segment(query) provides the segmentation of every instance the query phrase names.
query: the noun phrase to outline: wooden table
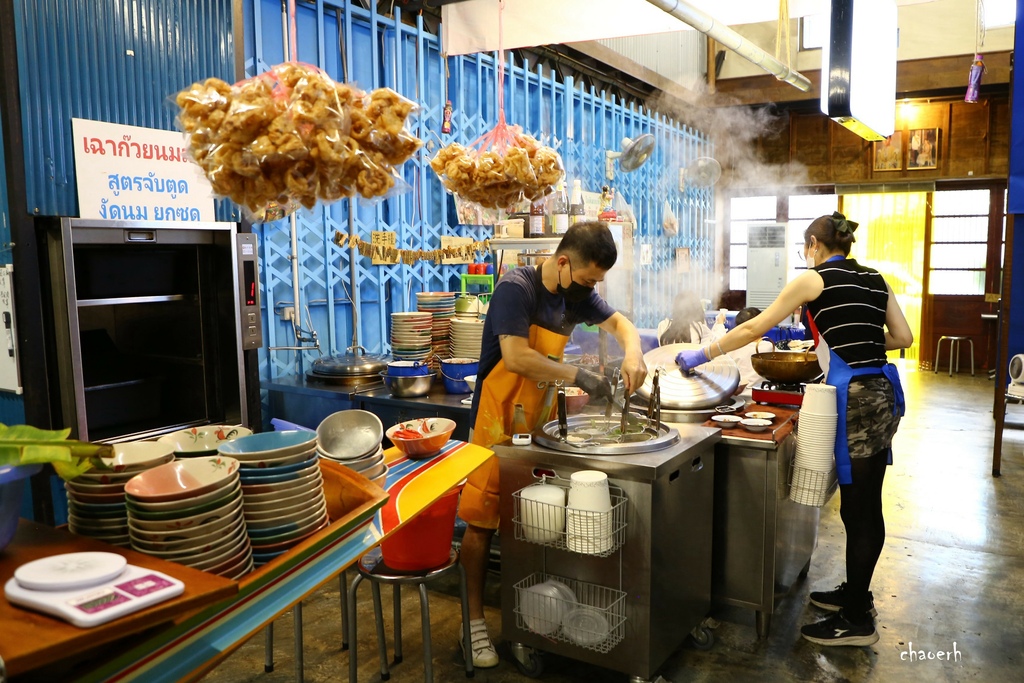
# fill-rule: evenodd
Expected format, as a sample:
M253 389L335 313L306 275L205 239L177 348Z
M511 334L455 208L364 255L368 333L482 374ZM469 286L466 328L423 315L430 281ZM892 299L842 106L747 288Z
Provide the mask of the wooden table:
M408 460L395 448L384 453L389 470L384 491L340 464L321 459L331 524L293 549L238 581L236 594L204 609L180 610L169 618L178 617L171 625L142 634L112 656L108 646L104 655L59 680L104 681L144 680L148 683L198 680L259 631L352 564L383 537L381 515L389 516L388 534L398 529L482 464L493 453L486 448L451 440L437 456L424 460ZM3 622L0 656L9 661L7 635L11 624ZM25 659L29 666L12 669L8 662L8 674L15 676L40 665L38 659ZM61 621L33 613L33 618L63 625ZM37 649L51 651L52 643L37 642ZM142 631L146 625L123 630L121 635ZM91 647L94 655L104 648ZM18 610L5 602L5 609Z
M151 627L170 622L175 618L199 608L228 599L237 594L239 587L236 581L89 538L73 535L69 531L22 519L12 543L0 554L0 584L6 584L19 566L38 559L59 554L81 552L111 552L125 557L130 564L161 572L185 582L185 590L182 595L107 623L88 629L80 628L62 620L13 605L3 598L0 603L0 675L14 676L64 658L95 649Z

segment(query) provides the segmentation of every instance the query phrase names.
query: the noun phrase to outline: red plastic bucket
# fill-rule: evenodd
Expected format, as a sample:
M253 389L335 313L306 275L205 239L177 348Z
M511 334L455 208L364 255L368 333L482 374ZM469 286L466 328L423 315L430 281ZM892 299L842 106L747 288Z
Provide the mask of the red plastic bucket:
M385 564L389 567L401 570L424 570L437 567L447 562L450 554L461 486L456 486L416 516L396 532L386 537L380 544Z

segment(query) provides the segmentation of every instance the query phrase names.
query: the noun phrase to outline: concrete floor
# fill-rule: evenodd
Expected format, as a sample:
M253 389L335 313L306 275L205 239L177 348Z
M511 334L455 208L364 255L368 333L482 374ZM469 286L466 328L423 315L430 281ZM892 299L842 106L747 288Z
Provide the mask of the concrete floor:
M976 377L909 371L904 376L909 409L895 441L895 462L887 474L885 493L887 540L872 583L881 639L872 647L819 647L800 638L799 627L820 617L822 612L808 605L807 595L811 589L829 589L843 580L844 537L836 497L823 509L819 541L806 582L798 583L776 610L769 639L757 641L752 611L735 608L713 609L715 645L705 652L683 643L659 672L669 681L767 681L1020 681L1024 649L1024 513L1024 432L1006 431L1001 479L991 477L993 383L982 372ZM349 653L340 651L339 588L335 580L304 602L304 681L343 681L348 675ZM283 683L297 680L293 647L293 619L288 614L275 622L275 671L264 674L264 638L257 635L203 680L213 683ZM435 681L465 681L457 639L460 616L457 586L449 584L430 592ZM414 590L405 590L402 601L404 661L392 667L391 682L410 683L423 680L419 608ZM551 655L545 657L542 679L548 683L626 681L625 675ZM380 681L369 586L360 587L359 681ZM477 671L475 680L496 683L526 680L505 652L498 668ZM493 637L500 637L499 575L490 575L486 616ZM909 654L953 652L960 653L957 661L922 660ZM384 607L392 656L390 591L384 591ZM1011 416L1024 423L1024 407L1010 407Z

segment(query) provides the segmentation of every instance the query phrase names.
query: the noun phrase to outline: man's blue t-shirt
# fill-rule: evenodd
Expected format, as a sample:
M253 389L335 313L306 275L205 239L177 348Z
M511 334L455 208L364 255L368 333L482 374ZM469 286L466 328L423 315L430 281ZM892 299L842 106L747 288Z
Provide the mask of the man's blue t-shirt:
M529 338L531 326L535 325L568 337L578 323L600 324L612 316L616 311L594 291L585 301L569 304L561 294L553 294L544 287L539 266L515 268L504 275L499 281L491 298L484 326L477 381L478 389L501 359L500 336L507 335ZM480 394L479 390L474 393L470 421L475 424Z

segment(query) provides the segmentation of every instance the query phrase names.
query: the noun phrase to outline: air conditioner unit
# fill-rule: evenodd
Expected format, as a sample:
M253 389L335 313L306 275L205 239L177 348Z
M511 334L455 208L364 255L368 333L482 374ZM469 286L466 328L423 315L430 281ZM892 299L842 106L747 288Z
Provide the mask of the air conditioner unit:
M786 224L772 224L750 225L748 229L747 284L746 306L764 310L775 300L787 282L788 272L788 264L787 255L789 248L786 241Z

